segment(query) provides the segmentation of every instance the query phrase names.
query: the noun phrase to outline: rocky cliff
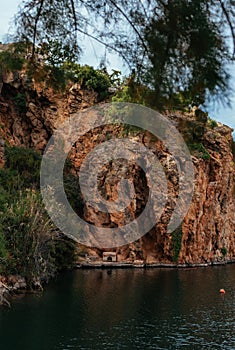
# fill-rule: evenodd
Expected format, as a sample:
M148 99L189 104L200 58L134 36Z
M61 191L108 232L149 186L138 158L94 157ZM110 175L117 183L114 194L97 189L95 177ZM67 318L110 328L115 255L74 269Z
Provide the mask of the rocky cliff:
M208 263L235 260L235 168L231 145L232 141L232 129L222 124L212 125L206 120L202 121L197 118L196 113L167 113L168 116L180 131L191 146L192 158L195 174L193 199L188 212L181 226L173 233L167 233L166 228L173 210L178 188L178 173L170 153L162 143L147 132L140 131L129 136L152 150L157 156L166 171L169 199L160 221L152 230L139 240L128 245L117 248L118 259L128 261L142 260L148 263L169 263L176 262L184 264ZM90 91L82 90L78 84L73 85L63 93L56 93L42 85L28 83L27 76L19 72L2 74L0 101L0 167L4 162L4 141L12 145L31 147L38 151L43 151L54 129L69 116L78 111L93 105L97 102L97 94ZM133 161L125 162L118 160L104 165L102 172L99 176L100 190L103 196L112 200L116 196L118 183L123 176L133 182L135 192L133 201L124 213L100 213L84 203L81 214L85 220L100 227L116 227L124 225L132 219L138 217L145 206L148 196L149 186L144 173ZM95 146L109 138L117 137L125 132L122 126L108 126L91 131L77 141L70 153L70 157L73 168L73 173L76 175L85 157ZM94 256L98 259L102 257L102 249L85 249L87 253Z

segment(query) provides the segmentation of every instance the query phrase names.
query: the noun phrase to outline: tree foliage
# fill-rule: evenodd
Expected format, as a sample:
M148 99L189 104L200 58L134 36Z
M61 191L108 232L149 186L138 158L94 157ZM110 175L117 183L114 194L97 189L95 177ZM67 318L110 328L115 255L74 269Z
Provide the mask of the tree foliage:
M19 12L16 16L16 21L19 34L22 40L33 44L33 56L36 48L36 43L46 47L50 46L51 42L53 41L57 42L60 47L65 47L75 54L79 54L79 50L76 39L76 30L78 17L78 13L74 18L75 13L73 7L75 1L63 0L65 1L55 0L29 0L22 3L19 8ZM76 22L73 21L76 16Z
M26 49L27 51L26 45L23 43L18 43L9 45L8 46L7 50L0 52L0 71L13 71L22 69L23 66L25 61L24 56L26 53Z
M18 38L24 41L33 42L33 54L37 45L48 45L52 40L56 40L61 47L66 45L66 50L78 56L81 54L83 39L87 36L104 45L105 49L118 53L131 70L135 70L137 82L146 84L155 94L155 100L160 105L179 92L196 103L203 103L213 96L220 97L223 101L228 102L229 76L227 66L234 58L235 28L235 0L226 0L118 0L25 0L20 8L16 18Z
M151 82L157 92L162 96L171 96L182 89L184 86L184 93L187 98L189 95L198 103L203 103L207 93L213 94L222 93L223 95L227 92L229 78L225 68L225 64L228 58L228 51L225 42L221 41L221 36L218 36L219 30L218 24L212 22L207 9L208 2L197 0L192 1L182 0L169 1L161 6L161 15L157 18L152 18L150 25L145 32L145 37L150 51L149 58L151 63L151 67L147 73L147 81Z
M105 69L99 70L87 65L82 66L78 64L71 62L65 62L62 67L65 75L65 78L70 80L74 82L78 82L82 88L95 91L98 93L101 99L108 95L108 89L112 83L112 75L109 75Z

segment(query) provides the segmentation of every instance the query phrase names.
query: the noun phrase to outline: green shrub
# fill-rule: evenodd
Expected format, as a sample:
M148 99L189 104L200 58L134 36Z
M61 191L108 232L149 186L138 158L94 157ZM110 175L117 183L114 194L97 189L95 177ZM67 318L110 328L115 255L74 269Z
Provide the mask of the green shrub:
M37 64L28 64L28 76L29 80L33 80L37 83L42 83L47 87L49 87L53 89L53 91L58 92L64 92L66 88L66 83L65 73L63 69L61 67Z
M14 100L15 106L18 112L22 113L26 113L27 109L26 97L24 93L19 93L15 96Z
M107 97L109 93L108 89L111 85L111 77L104 68L99 70L87 65L82 66L78 64L70 62L68 62L63 65L64 70L66 79L75 82L80 83L81 87L89 90L93 90L99 94L100 99Z
M143 105L150 106L152 101L151 96L151 92L148 88L143 85L133 82L124 82L122 88L119 88L112 98L112 102L122 102L137 103Z
M175 93L170 96L169 98L164 101L164 103L170 110L174 110L189 111L190 106L194 105L193 104L193 101L191 95L190 97L190 93L186 91L182 91L182 92Z
M5 238L0 231L0 274L6 274L7 261L8 253L6 247L6 243Z
M21 147L9 147L9 146L5 148L6 165L4 166L11 171L10 172L16 176L19 181L21 185L20 187L25 187L34 185L39 183L40 170L41 160L41 155L37 152L32 149Z
M5 238L1 232L0 235L0 266L3 259L4 260L6 258L7 254L6 243Z
M208 118L208 126L212 129L213 129L218 126L217 122L214 120L210 118Z
M26 278L29 283L32 283L34 279L41 277L45 279L52 276L55 272L53 266L53 262L51 258L51 251L53 248L51 244L51 236L53 232L53 227L46 214L43 208L37 193L30 192L20 194L18 198L15 198L14 202L7 205L1 219L0 233L5 237L6 243L6 247L10 255L8 262L7 270L9 274L19 274Z
M6 146L5 151L5 158L6 160L5 167L0 169L0 212L4 211L5 206L14 201L14 198L18 197L20 191L23 191L28 188L39 188L39 179L40 173L41 155L31 149L28 149L20 147L12 147Z
M84 203L83 202L78 178L72 174L67 172L68 173L64 173L64 189L69 202L71 206L74 210L76 213L81 214L83 210Z
M179 130L182 134L185 140L185 141L188 145L193 144L198 144L202 142L204 134L206 130L206 128L205 124L204 124L192 119L182 119L184 120L179 120Z
M222 255L224 256L222 257L225 257L227 253L227 249L224 247L223 246L220 250Z
M37 54L38 56L43 58L43 64L47 63L46 64L51 67L59 67L64 64L63 63L68 61L71 62L75 62L79 57L79 50L78 46L72 47L67 43L62 40L61 41L48 39L48 41L42 43L37 46L36 51L36 56L35 58L37 62Z
M177 262L179 257L180 252L182 243L182 225L180 225L176 230L172 232L172 241L173 257L172 257L174 262Z
M35 281L43 282L48 280L55 275L57 271L72 266L75 259L76 245L73 240L69 239L55 228L46 211L43 205L39 189L39 175L41 160L41 156L36 152L30 149L15 147L6 147L6 161L5 168L0 169L0 273L5 274L18 274L26 278L28 286L33 286ZM73 180L68 178L68 182Z
M55 259L55 264L58 271L71 268L74 267L76 256L76 242L71 239L70 238L63 235L59 235L61 236L58 236L55 242L55 248L53 254L53 255Z
M208 119L208 113L203 111L202 110L198 108L198 109L195 110L195 115L197 122L204 124L206 124Z
M10 45L8 49L0 53L0 71L18 71L24 68L27 74L29 86L33 80L38 83L44 83L47 87L51 87L56 91L64 91L69 81L80 84L82 88L97 92L100 100L105 99L109 94L108 90L111 85L116 87L120 85L120 71L114 71L109 75L106 69L95 69L91 66L87 65L82 66L74 62L78 56L66 43L64 44L60 42L50 40L47 44L45 43L37 48L35 58L34 60L26 60L25 57L27 52L27 45L19 43L19 44ZM15 98L15 103L16 107L20 112L24 112L26 109L26 102L24 94L19 93ZM44 60L41 61L37 59L38 55L42 56Z
M144 131L140 128L140 127L128 124L122 124L121 135L122 137L126 137L130 135L133 136L135 136L139 134Z
M210 159L210 155L206 149L203 145L202 143L195 143L191 144L188 144L189 149L193 155L194 155L199 158L202 158L204 160L208 160Z
M22 69L25 61L21 54L20 53L16 51L7 50L5 51L0 52L0 66L2 70L9 71L18 71Z
M121 90L116 93L112 98L112 102L127 102L131 103L132 102L136 102L134 101L133 101L133 97L131 95L130 90L128 86L124 86Z
M58 232L48 215L43 205L40 194L35 191L28 191L20 194L11 204L7 205L4 212L1 217L0 230L0 234L5 238L6 246L9 256L7 260L7 273L20 275L26 278L28 286L32 286L35 281L47 281L56 274L59 269L66 267L73 260L75 248L73 249L73 242L68 240ZM63 260L61 255L63 252Z
M193 128L191 130L193 137L194 142L199 142L201 141L206 129L205 126L205 124L196 122L192 122L192 124Z

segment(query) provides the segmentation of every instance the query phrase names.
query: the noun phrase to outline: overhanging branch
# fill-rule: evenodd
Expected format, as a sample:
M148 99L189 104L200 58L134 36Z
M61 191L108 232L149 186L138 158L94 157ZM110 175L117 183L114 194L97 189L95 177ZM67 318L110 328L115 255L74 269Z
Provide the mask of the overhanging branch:
M81 29L77 28L77 32L79 32L84 35L91 38L92 39L106 47L115 52L122 57L122 58L126 63L131 70L131 66L130 63L121 51L120 51L114 47L106 43L100 39L89 33L84 31Z
M41 2L36 16L35 23L33 29L33 42L32 55L32 59L34 58L35 52L36 38L37 32L37 28L38 22L40 18L44 2L44 0L41 0Z
M223 1L221 0L219 0L219 2L221 6L223 12L225 16L227 21L230 28L231 33L233 41L233 58L235 58L235 29L234 29L232 21L227 10Z
M139 38L143 46L144 50L148 53L148 47L147 47L145 42L140 33L136 27L131 21L125 13L115 2L116 1L110 0L109 0L114 7L118 10L130 25L131 27L137 35Z
M74 21L75 30L77 31L78 26L77 23L77 19L75 7L74 0L71 0L72 11L73 15Z

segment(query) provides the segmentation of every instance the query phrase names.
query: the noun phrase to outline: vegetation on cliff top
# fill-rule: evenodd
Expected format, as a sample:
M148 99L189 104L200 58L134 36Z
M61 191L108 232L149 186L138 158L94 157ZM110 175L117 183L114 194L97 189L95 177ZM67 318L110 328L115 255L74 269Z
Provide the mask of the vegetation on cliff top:
M38 47L50 57L49 52L52 51L53 67L56 62L65 61L65 54L69 57L69 61L77 61L81 54L85 36L104 46L105 50L111 51L119 55L129 68L134 73L136 82L149 86L153 93L156 106L164 105L166 99L171 99L174 95L179 93L198 104L203 103L213 97L228 102L229 98L229 69L227 64L234 61L234 52L230 44L235 42L235 32L233 24L235 19L234 1L194 0L151 0L145 1L127 0L114 1L92 0L61 0L43 1L27 0L22 3L16 16L16 40L32 44L32 59Z
M0 72L12 72L23 71L25 76L27 77L27 84L31 85L33 81L37 83L42 83L47 87L51 87L56 91L65 91L70 86L75 83L78 83L82 89L87 89L97 92L98 96L98 100L104 100L109 94L109 88L120 84L119 72L114 70L110 75L105 68L97 69L87 65L81 65L70 60L70 55L65 53L62 60L57 61L51 52L47 54L44 48L43 55L40 47L38 49L39 53L34 62L27 58L27 53L31 46L23 43L15 43L7 46L5 51L0 52ZM21 110L25 110L25 101L21 92L15 97L16 107Z

